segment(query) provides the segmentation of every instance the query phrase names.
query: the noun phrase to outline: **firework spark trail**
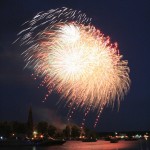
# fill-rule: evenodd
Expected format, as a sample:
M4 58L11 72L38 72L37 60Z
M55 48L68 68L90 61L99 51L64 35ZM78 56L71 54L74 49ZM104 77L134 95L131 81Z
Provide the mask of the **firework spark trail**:
M61 99L65 100L67 104L72 103L73 108L80 108L86 111L90 108L90 111L98 110L98 117L101 112L104 105L113 105L116 100L120 105L120 101L129 90L130 84L128 61L122 59L123 56L119 54L119 51L116 43L112 44L109 37L104 36L102 32L91 25L91 18L89 18L84 14L79 11L74 10L66 8L60 8L62 9L57 9L46 12L41 12L36 15L31 21L25 23L29 26L22 31L18 35L22 45L24 45L28 48L22 53L25 59L26 65L25 67L32 68L36 76L43 79L42 84L48 88L49 94L54 90L61 94ZM98 120L97 118L95 124L97 124ZM45 99L47 99L48 95L46 95Z
M85 111L83 119L81 124L81 128L82 130L85 126L85 121L87 117L88 113L89 114L91 107L89 106Z
M95 129L99 120L103 110L105 106L106 105L102 105L99 112L98 113L95 120L94 127Z

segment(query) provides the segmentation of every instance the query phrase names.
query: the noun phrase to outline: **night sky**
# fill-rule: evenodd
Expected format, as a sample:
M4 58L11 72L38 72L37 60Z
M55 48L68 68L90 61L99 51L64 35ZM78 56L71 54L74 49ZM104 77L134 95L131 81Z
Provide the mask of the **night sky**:
M45 103L41 103L46 93L46 88L37 88L40 80L34 81L31 76L32 70L24 69L24 61L20 54L24 51L18 44L12 44L17 38L17 33L23 29L21 26L24 22L33 18L38 12L61 7L67 7L81 11L87 14L87 16L92 18L92 24L101 30L106 35L110 36L112 42L118 42L119 46L120 52L124 57L123 58L129 61L130 73L130 77L132 82L130 91L121 103L119 111L116 106L113 110L111 107L105 108L101 116L99 123L96 128L97 131L115 131L150 130L150 62L150 5L150 0L69 0L0 0L0 76L0 121L5 120L12 121L10 120L26 121L29 107L32 105L34 121L47 121L62 128L67 119L67 108L63 104L60 108L57 104L59 97L56 92L52 94ZM72 121L80 125L82 116L83 115L82 110L80 110L74 114ZM86 125L91 128L93 127L94 121L96 114L91 112L88 118L87 117Z

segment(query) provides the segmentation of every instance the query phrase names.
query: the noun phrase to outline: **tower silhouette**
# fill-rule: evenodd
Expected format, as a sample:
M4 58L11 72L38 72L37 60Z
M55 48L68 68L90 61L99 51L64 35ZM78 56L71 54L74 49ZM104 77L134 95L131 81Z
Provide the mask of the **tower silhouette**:
M33 122L32 111L32 107L30 106L28 115L27 126L27 131L28 137L32 137L33 131Z

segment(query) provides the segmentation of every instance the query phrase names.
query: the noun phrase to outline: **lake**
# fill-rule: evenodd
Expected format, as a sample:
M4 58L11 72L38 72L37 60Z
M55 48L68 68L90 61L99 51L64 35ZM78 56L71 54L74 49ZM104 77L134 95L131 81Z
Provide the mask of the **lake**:
M150 141L143 140L133 141L120 141L117 143L111 143L108 141L98 140L100 141L94 142L90 142L72 141L68 141L64 144L60 146L56 146L42 147L0 147L0 150L32 150L150 150Z

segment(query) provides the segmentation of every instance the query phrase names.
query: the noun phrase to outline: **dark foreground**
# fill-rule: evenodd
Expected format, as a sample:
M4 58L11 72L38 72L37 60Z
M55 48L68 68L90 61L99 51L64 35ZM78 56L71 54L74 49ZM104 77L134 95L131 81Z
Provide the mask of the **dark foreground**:
M72 141L68 141L62 145L57 146L39 147L32 146L30 147L0 147L0 150L12 150L10 149L19 150L51 150L150 150L150 141L143 140L133 141L120 141L117 143L111 143L108 141L104 141L100 140L96 142L90 142Z
M32 147L36 146L34 147L44 146L48 146L61 145L65 143L67 141L63 140L52 139L48 139L42 140L44 139L25 140L18 140L14 139L16 140L9 140L11 139L7 140L0 141L0 147L21 147L21 148L25 146L28 147Z

